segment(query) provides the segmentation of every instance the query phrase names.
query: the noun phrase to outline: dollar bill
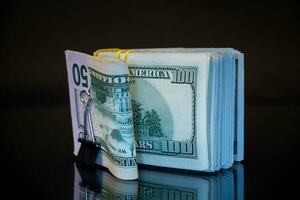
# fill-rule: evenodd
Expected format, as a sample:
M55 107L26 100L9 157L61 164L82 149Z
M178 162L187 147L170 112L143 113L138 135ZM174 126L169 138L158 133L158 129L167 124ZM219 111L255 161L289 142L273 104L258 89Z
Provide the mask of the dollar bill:
M197 80L198 68L193 66L142 65L130 65L129 72L131 79L129 83L130 91L132 96L134 128L137 147L137 152L155 157L160 156L161 158L171 158L173 157L187 159L197 159L198 155L197 147L196 116ZM144 158L143 162L150 164L151 158ZM177 164L170 163L173 167ZM139 160L143 159L140 155Z
M123 179L136 179L138 176L136 158L136 153L132 120L132 108L128 85L128 70L126 64L120 60L114 59L95 58L86 54L70 51L65 51L66 55L70 96L74 142L74 152L76 156L82 144L77 141L86 142L91 142L101 147L101 151L98 155L96 163L106 167L117 177Z
M235 130L226 132L234 132L234 139L233 143L234 147L233 150L234 156L234 160L239 161L244 160L244 55L239 51L232 48L152 48L150 49L133 49L132 51L147 53L151 52L170 53L170 52L177 53L206 52L212 52L224 54L231 60L230 66L234 72L229 74L233 74L236 76L230 79L235 82L228 85L233 86L236 94L231 94L229 98L235 98L228 101L230 102L234 102L233 108L234 110L233 122L228 123L225 125L234 123L232 128Z
M135 130L135 137L137 141L137 158L139 163L161 166L206 171L212 171L230 167L234 160L243 160L244 110L243 104L244 100L243 59L243 54L231 48L196 48L192 49L178 48L164 48L162 49L135 49L129 53L125 51L118 53L119 57L127 61L129 68L130 84L129 88L132 95ZM155 118L152 125L160 129L160 135L147 132L148 126L143 117L150 118L150 110ZM194 152L199 162L192 167L183 166L179 163L192 162L180 158L193 158L185 153L187 148ZM158 108L166 101L168 106L162 106L171 110L172 119L176 122L175 124L162 118L168 116L168 112ZM115 57L117 53L109 52L102 52L101 56ZM206 91L198 98L205 97L206 101L198 101L196 94L200 91ZM204 126L191 128L189 124L193 122ZM198 163L205 163L206 159L209 164L207 168ZM209 75L206 77L198 77L198 73ZM164 162L169 157L175 156L177 158ZM191 140L191 135L196 135L197 140ZM173 139L180 136L186 137L181 140ZM166 130L170 130L174 135L168 135ZM189 108L194 106L194 115ZM167 127L177 127L173 130L167 129ZM148 89L149 85L156 90ZM185 79L194 80L190 82ZM200 111L201 107L206 109ZM204 114L203 119L200 114ZM189 123L185 123L186 118Z
M132 97L133 105L133 114L135 135L138 153L137 158L138 162L144 164L176 168L207 171L205 170L209 170L206 117L206 96L208 79L209 61L209 56L203 54L196 58L195 56L179 54L175 55L171 54L160 57L160 54L133 54L128 57L129 73L130 79L129 86ZM199 118L203 122L199 124ZM191 165L185 165L186 161Z

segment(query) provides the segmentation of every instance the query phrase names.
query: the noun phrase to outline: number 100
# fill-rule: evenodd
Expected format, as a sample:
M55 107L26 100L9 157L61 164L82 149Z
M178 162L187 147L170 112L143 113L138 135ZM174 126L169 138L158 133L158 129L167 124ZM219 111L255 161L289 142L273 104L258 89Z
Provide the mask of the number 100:
M172 73L173 71L173 76L172 83L183 83L192 84L194 82L194 78L195 72L192 70L173 70Z

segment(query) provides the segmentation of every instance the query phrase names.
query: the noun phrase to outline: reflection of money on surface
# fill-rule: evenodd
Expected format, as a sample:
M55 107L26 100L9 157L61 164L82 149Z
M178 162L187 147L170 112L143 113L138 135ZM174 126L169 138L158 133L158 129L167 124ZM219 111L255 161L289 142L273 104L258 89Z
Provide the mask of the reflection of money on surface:
M83 168L79 165L74 165L74 200L112 200L123 199L134 200L138 199L138 181L127 181L118 179L106 171L98 170L90 170Z
M90 171L79 166L74 165L75 176L74 179L74 200L79 200L83 199L88 200L98 200L102 199L106 200L123 199L136 200L134 199L147 200L208 200L227 199L244 200L244 178L243 165L238 164L233 166L233 169L216 173L212 175L204 174L191 174L182 172L166 171L160 171L145 169L141 169L139 172L140 178L139 182L135 181L126 181L117 179L107 172L103 170L98 170Z

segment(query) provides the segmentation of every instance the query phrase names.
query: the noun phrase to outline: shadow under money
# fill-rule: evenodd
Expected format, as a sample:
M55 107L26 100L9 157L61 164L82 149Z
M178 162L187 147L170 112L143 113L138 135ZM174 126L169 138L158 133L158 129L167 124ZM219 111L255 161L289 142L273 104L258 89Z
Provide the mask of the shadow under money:
M132 200L136 199L145 200L197 200L201 199L208 200L227 199L240 200L244 200L244 169L242 163L237 163L230 169L214 173L205 173L183 172L178 170L166 169L159 169L154 167L144 166L139 167L139 180L129 181L119 179L110 174L105 168L87 168L78 163L74 163L74 200L96 200L101 199L108 200L121 199Z

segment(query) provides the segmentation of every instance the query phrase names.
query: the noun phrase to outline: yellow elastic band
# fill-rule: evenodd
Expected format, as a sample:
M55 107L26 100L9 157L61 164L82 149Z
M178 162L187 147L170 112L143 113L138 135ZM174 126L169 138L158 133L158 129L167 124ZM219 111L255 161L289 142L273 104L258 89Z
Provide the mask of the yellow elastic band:
M124 54L124 61L127 62L127 60L128 54L134 52L134 50L127 50Z
M126 50L119 50L118 52L117 50L116 57L116 58L120 59L121 53L128 51Z
M126 63L127 61L129 52L130 53L135 51L133 50L126 50L122 49L124 50L117 48L109 48L105 49L99 49L93 53L93 56L97 58L98 57L100 53L107 52L117 52L116 54L116 58L121 59L121 53L124 53L124 59L123 59Z
M121 50L118 48L108 48L106 49L99 49L93 53L93 56L97 57L99 53L106 52L116 52Z

